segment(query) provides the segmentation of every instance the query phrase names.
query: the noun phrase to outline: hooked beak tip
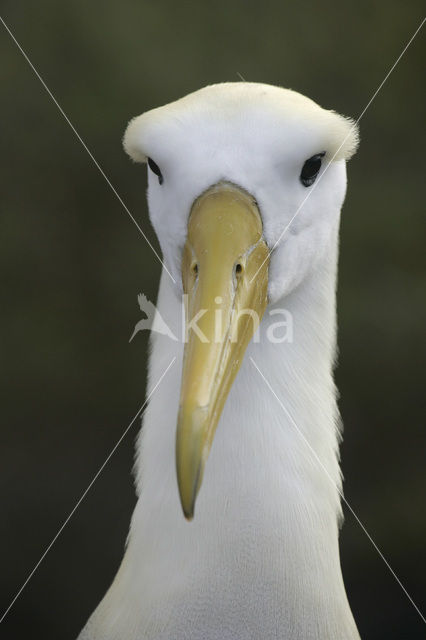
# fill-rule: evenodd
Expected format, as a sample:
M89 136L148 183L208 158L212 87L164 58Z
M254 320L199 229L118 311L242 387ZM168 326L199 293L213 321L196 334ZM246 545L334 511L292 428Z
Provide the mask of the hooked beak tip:
M184 516L187 521L190 522L193 520L194 514L194 510L193 508L189 511L184 510Z
M203 456L199 451L197 446L195 449L179 446L182 444L178 438L177 447L177 458L176 456L177 467L178 485L181 505L184 516L187 521L192 521L194 517L195 505L198 493L200 487L203 470Z
M189 522L193 521L195 509L195 504L197 496L198 491L194 488L190 501L185 500L181 494L181 503L182 509L185 519Z

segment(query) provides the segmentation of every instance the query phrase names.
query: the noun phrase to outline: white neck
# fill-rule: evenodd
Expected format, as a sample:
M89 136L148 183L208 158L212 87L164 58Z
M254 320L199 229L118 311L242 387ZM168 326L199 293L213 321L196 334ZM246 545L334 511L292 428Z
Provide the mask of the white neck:
M338 536L340 474L338 462L338 417L332 373L335 344L335 306L336 242L321 267L286 298L284 306L293 318L293 343L272 344L265 339L267 328L278 319L266 312L260 331L260 342L250 344L226 404L206 466L202 487L197 502L194 522L187 523L182 516L176 482L174 449L183 344L154 334L148 386L151 390L173 358L177 360L153 394L144 419L143 434L138 443L137 486L139 501L135 509L125 558L113 585L92 619L104 627L102 638L148 638L181 640L188 637L206 640L258 638L345 640L359 638L346 598L339 561ZM178 336L181 331L181 308L166 274L162 276L158 304L161 315ZM107 612L115 610L113 621ZM117 616L117 600L122 604Z

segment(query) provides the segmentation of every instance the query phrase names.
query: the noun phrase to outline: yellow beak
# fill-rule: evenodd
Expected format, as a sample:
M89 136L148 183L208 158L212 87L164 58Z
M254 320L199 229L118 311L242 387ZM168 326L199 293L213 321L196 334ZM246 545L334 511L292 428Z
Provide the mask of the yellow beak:
M263 237L262 221L256 202L248 193L229 183L219 183L200 196L194 203L189 217L187 239L184 250L182 266L183 289L186 296L186 339L176 440L176 459L178 486L184 515L189 521L193 517L196 498L201 485L205 464L223 407L248 345L265 311L267 300L269 253Z

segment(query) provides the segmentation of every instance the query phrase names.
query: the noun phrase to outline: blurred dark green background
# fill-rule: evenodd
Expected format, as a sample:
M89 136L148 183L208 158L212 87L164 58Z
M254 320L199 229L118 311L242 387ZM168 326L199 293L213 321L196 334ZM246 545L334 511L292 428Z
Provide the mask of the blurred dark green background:
M4 28L0 24L1 196L0 243L2 368L1 493L1 610L6 608L145 398L147 335L140 333L129 346L128 338L140 314L135 297L141 290L154 300L160 271L158 262ZM15 2L3 0L1 14L134 215L156 247L145 206L145 167L131 164L121 150L121 138L128 118L213 82L246 79L291 87L342 113L357 117L422 19L422 2L381 2L213 2L131 1ZM426 440L421 418L424 400L425 327L424 194L424 33L420 33L362 120L360 152L349 164L349 190L343 214L338 302L340 362L337 374L345 432L342 456L346 497L419 607L425 606L425 448ZM135 498L131 476L135 424L1 625L1 638L73 639L111 581L119 564ZM363 639L425 638L424 624L352 515L348 511L341 537L342 563L350 601Z

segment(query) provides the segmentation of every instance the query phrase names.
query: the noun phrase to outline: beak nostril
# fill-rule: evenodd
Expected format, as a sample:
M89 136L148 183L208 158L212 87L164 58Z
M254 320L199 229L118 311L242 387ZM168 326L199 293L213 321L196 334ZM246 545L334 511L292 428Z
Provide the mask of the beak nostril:
M237 263L235 267L235 271L237 276L241 274L243 270L241 263Z
M198 265L199 264L195 263L192 268L195 275L199 274L198 273Z

